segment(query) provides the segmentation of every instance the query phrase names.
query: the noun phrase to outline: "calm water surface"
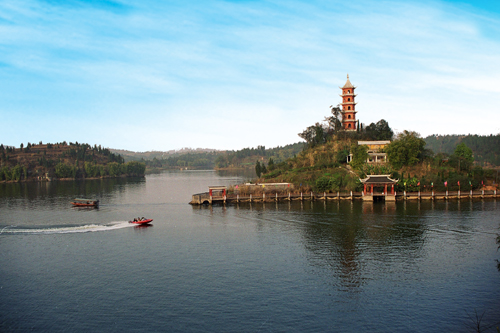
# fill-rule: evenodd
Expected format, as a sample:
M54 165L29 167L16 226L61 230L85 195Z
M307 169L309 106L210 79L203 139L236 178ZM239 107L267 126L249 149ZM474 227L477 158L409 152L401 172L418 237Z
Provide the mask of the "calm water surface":
M209 185L236 184L246 178L210 172L194 171L148 175L145 179L107 180L34 184L0 184L0 331L71 331L266 332L471 332L475 313L483 314L482 325L487 326L500 321L500 276L496 261L500 257L495 240L500 231L499 204L494 200L379 204L356 202L308 202L244 204L224 207L193 207L188 204L192 194L205 191ZM102 201L99 209L74 209L69 203L74 197L97 197ZM128 220L141 215L155 220L151 227L141 228L127 224Z

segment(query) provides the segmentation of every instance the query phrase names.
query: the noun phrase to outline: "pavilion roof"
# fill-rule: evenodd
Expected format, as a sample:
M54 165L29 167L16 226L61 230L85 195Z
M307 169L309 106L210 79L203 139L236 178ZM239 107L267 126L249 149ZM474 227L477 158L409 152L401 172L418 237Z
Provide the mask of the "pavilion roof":
M377 141L358 141L358 145L386 145L391 143L391 141L389 140L379 140Z
M220 186L209 186L208 188L212 190L222 190L227 189L227 186L223 186L224 185Z
M361 183L366 184L394 184L398 182L400 180L395 180L390 178L389 175L369 175L364 179L360 179Z

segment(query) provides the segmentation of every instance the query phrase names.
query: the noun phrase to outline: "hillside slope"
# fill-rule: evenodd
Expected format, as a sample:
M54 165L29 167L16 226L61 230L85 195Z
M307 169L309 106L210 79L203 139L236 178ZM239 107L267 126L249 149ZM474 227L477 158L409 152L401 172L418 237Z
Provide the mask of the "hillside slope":
M70 143L63 142L54 144L29 144L25 148L22 144L19 148L0 145L0 181L43 180L54 177L61 178L86 178L126 176L143 176L145 171L144 163L134 162L124 163L123 158L119 155L111 153L108 149L96 145L92 147L88 144Z

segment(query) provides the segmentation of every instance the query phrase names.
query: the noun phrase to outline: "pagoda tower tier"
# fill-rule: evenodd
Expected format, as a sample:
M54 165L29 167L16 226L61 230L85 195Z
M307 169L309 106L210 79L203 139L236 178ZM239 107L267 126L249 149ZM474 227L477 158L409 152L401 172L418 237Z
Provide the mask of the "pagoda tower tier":
M347 131L356 131L358 122L356 119L356 115L357 111L355 109L356 104L355 99L357 95L353 92L357 87L353 86L349 79L349 75L347 73L347 80L344 86L340 88L342 91L341 98L342 96L342 103L339 104L342 106L341 114L342 112L342 128Z

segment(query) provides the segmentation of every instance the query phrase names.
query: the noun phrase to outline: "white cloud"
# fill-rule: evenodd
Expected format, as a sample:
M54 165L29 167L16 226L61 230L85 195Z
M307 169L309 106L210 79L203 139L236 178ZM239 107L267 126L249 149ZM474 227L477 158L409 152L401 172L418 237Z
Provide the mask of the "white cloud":
M500 84L500 43L497 35L490 33L498 30L499 17L436 1L399 3L395 1L350 3L285 1L217 2L196 4L128 1L124 9L54 6L44 2L27 0L20 3L12 1L0 4L0 97L0 115L13 112L44 120L45 130L38 132L44 142L49 133L60 132L61 141L86 141L120 148L142 150L163 150L197 146L232 149L260 145L281 145L298 141L297 133L328 115L328 106L340 102L339 93L347 72L358 89L358 118L366 124L385 118L393 128L414 130L423 134L442 133L496 133ZM89 128L69 129L57 120L69 112L99 115L99 121L86 124ZM4 143L19 145L27 134L25 128L10 120ZM136 126L147 129L152 135L132 140L125 134ZM488 121L470 121L471 112Z

